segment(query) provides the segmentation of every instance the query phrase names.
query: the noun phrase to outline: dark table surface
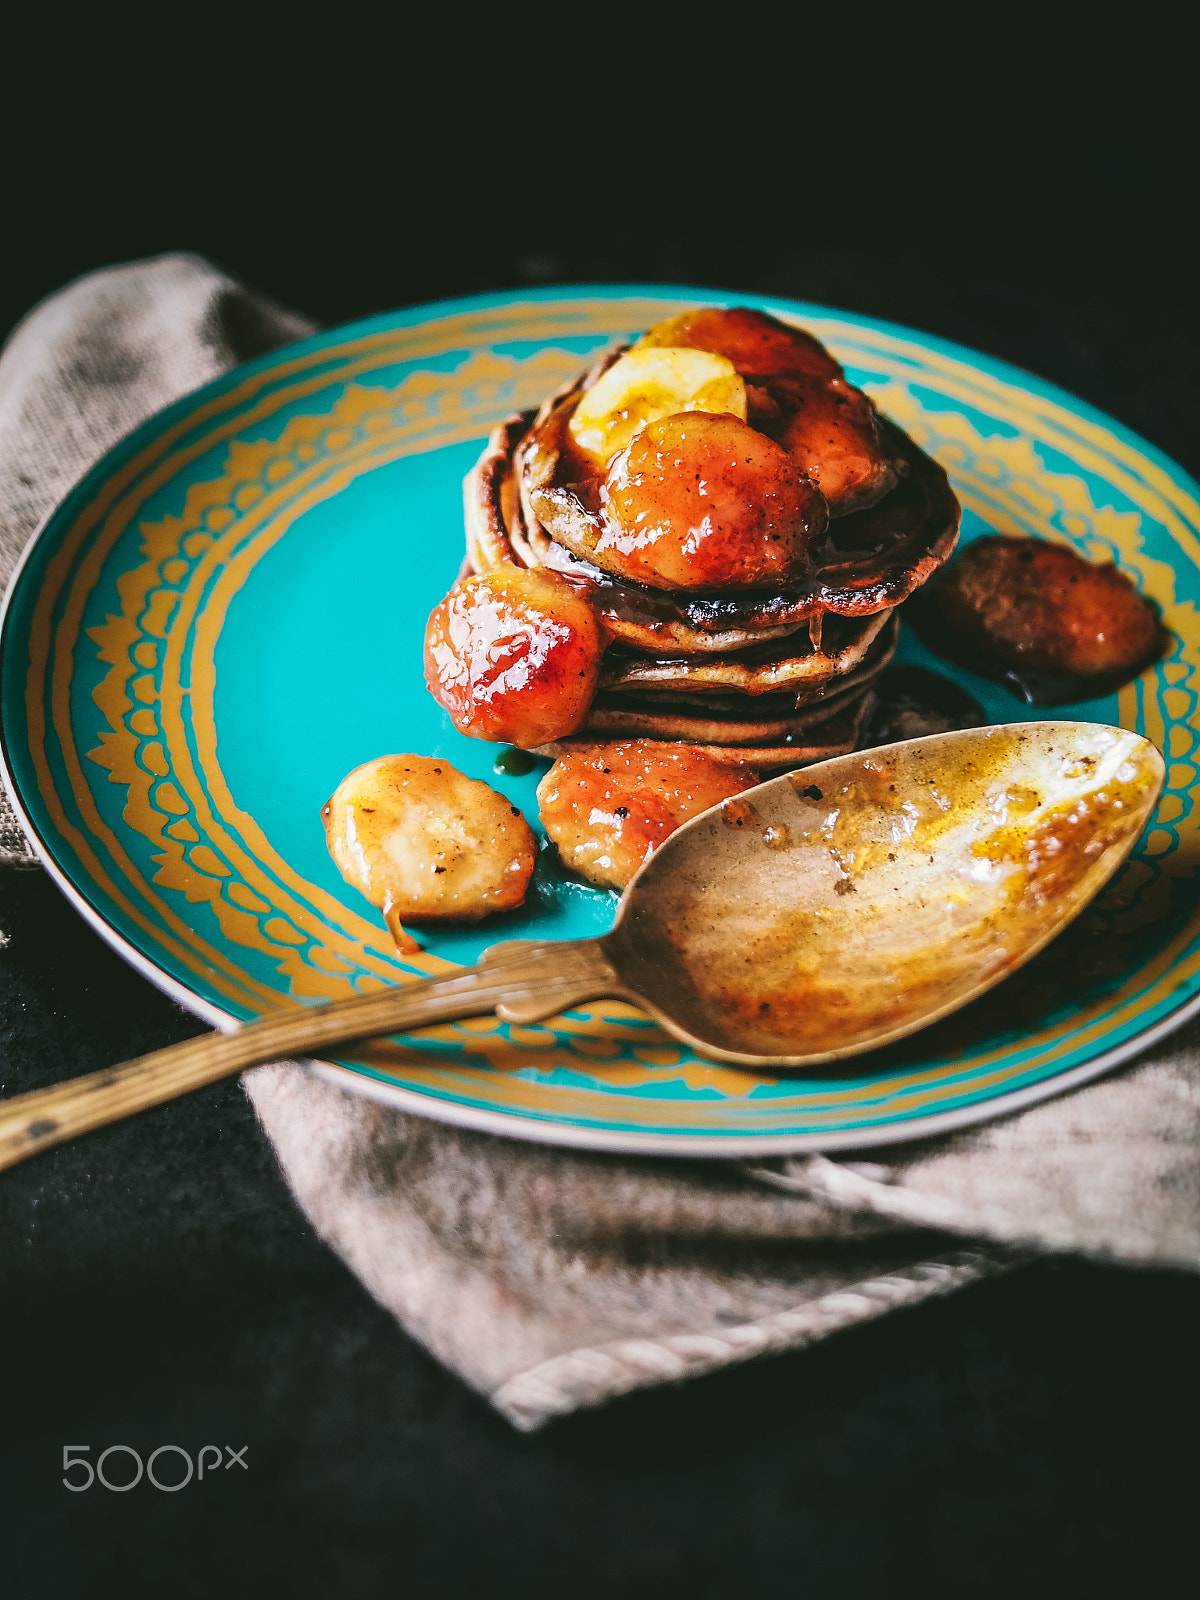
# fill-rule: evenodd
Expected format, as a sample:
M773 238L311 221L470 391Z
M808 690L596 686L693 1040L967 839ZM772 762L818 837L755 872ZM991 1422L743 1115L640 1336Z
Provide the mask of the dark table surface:
M237 1083L225 1083L37 1158L0 1181L0 1587L12 1596L137 1595L551 1595L1097 1596L1175 1592L1191 1579L1200 1395L1200 1280L1053 1260L798 1352L676 1389L641 1394L521 1438L400 1331L302 1222ZM1175 225L1176 201L1153 126L1059 143L1050 184L1030 184L1048 129L1027 124L965 157L943 140L940 210L876 186L872 228L846 208L828 217L810 196L784 226L745 226L767 180L726 175L740 206L718 227L660 193L580 219L571 196L519 224L478 175L424 166L389 217L354 235L302 221L294 171L271 206L234 160L233 134L201 163L196 147L142 141L128 105L121 123L61 171L50 154L15 171L32 204L54 187L56 224L36 230L0 276L0 328L78 271L168 248L192 248L327 322L444 294L562 281L673 281L805 298L904 321L1022 364L1104 408L1198 471L1200 320ZM122 964L36 870L0 873L0 1094L100 1067L197 1031L199 1025ZM156 1447L247 1446L245 1461L178 1492L70 1493L61 1486L64 1445ZM382 214L361 168L339 169L328 140L307 182L342 172L337 215ZM113 163L144 181L106 184Z

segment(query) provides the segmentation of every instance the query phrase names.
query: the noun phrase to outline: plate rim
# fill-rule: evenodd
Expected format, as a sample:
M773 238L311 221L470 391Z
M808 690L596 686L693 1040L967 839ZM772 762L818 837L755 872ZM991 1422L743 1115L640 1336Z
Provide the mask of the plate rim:
M577 298L695 300L708 303L752 302L802 316L846 319L920 344L969 366L984 363L992 376L1055 403L1131 445L1178 484L1200 495L1200 483L1177 461L1125 423L1054 382L1006 360L908 324L786 296L677 284L565 283L443 299L371 315L291 341L211 379L150 415L103 453L41 519L22 549L0 601L0 663L7 652L14 598L49 527L119 463L205 399L256 373L269 371L282 359L376 331L413 326L459 313ZM824 1132L750 1134L623 1130L558 1120L539 1120L450 1099L436 1098L334 1062L299 1057L300 1064L328 1083L385 1105L447 1124L538 1144L630 1154L719 1159L837 1150L868 1150L980 1125L1074 1090L1149 1049L1200 1013L1199 993L1147 1029L1085 1063L995 1098L899 1123ZM0 777L16 817L38 860L76 911L115 953L186 1011L225 1033L241 1025L238 1018L197 994L156 963L101 915L58 863L22 800L10 759L8 732L0 721Z

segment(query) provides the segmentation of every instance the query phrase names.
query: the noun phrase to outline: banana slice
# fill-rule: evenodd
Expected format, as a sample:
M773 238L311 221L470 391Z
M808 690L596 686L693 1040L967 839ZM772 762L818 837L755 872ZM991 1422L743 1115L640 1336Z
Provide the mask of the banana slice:
M536 838L518 809L483 782L466 777L441 758L402 754L377 758L357 768L344 779L322 811L329 850L346 881L381 910L401 954L410 954L420 948L402 921L474 923L495 912L521 906L537 858Z
M568 426L576 446L594 458L604 468L649 423L686 411L730 414L745 422L747 415L746 386L730 360L713 352L681 347L655 347L631 351L617 360L581 399Z

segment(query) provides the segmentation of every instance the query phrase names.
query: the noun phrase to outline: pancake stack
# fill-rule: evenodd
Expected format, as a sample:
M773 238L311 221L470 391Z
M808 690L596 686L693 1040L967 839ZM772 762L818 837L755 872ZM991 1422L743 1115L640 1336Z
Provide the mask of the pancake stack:
M616 349L534 411L513 416L495 430L465 485L467 567L479 573L504 563L555 568L585 588L609 639L590 711L575 733L540 751L554 757L582 744L637 738L699 744L725 765L763 770L801 765L855 749L872 705L872 684L895 652L898 607L948 558L956 542L961 511L943 470L845 380L840 367L814 338L755 312L702 312L652 331L635 345L684 344L721 349L725 319L740 319L725 346L747 386L750 424L790 449L817 490L818 515L804 568L776 586L681 589L634 581L595 551L601 492L571 448L569 423L581 400L629 347ZM764 346L778 333L796 342L802 373L774 372L788 361L754 348L761 327ZM856 458L869 466L846 477L847 416Z

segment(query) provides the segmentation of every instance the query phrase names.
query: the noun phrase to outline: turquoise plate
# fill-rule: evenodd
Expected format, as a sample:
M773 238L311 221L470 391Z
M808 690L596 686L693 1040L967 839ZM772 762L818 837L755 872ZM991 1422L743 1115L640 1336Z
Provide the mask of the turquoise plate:
M526 910L476 929L426 932L422 956L401 967L376 914L343 883L327 855L318 810L344 774L368 758L396 750L438 755L505 792L534 821L537 776L496 773L497 748L459 736L422 686L421 649L425 616L455 578L463 555L461 483L491 425L512 410L535 404L609 342L710 297L691 289L584 287L430 305L321 335L238 369L153 418L101 461L48 520L11 587L0 648L5 759L14 800L49 869L119 952L193 1011L220 1027L296 1000L314 1002L471 961L498 938L591 935L610 926L616 898L568 879L544 851ZM965 508L964 539L998 528L1069 543L1090 557L1114 558L1160 606L1174 638L1170 654L1121 693L1055 712L1137 728L1168 753L1169 786L1135 858L1085 920L994 995L903 1045L819 1073L774 1078L706 1063L677 1046L629 1006L605 1002L529 1029L481 1019L375 1045L319 1069L340 1083L428 1115L495 1132L571 1145L706 1155L875 1145L981 1120L1092 1077L1175 1025L1200 1002L1200 922L1195 735L1200 545L1197 487L1167 458L1116 423L1030 375L938 339L816 306L770 301L766 307L811 326L883 408L946 466ZM997 722L1024 714L1005 689L933 661L906 632L900 658L936 666L965 685Z

